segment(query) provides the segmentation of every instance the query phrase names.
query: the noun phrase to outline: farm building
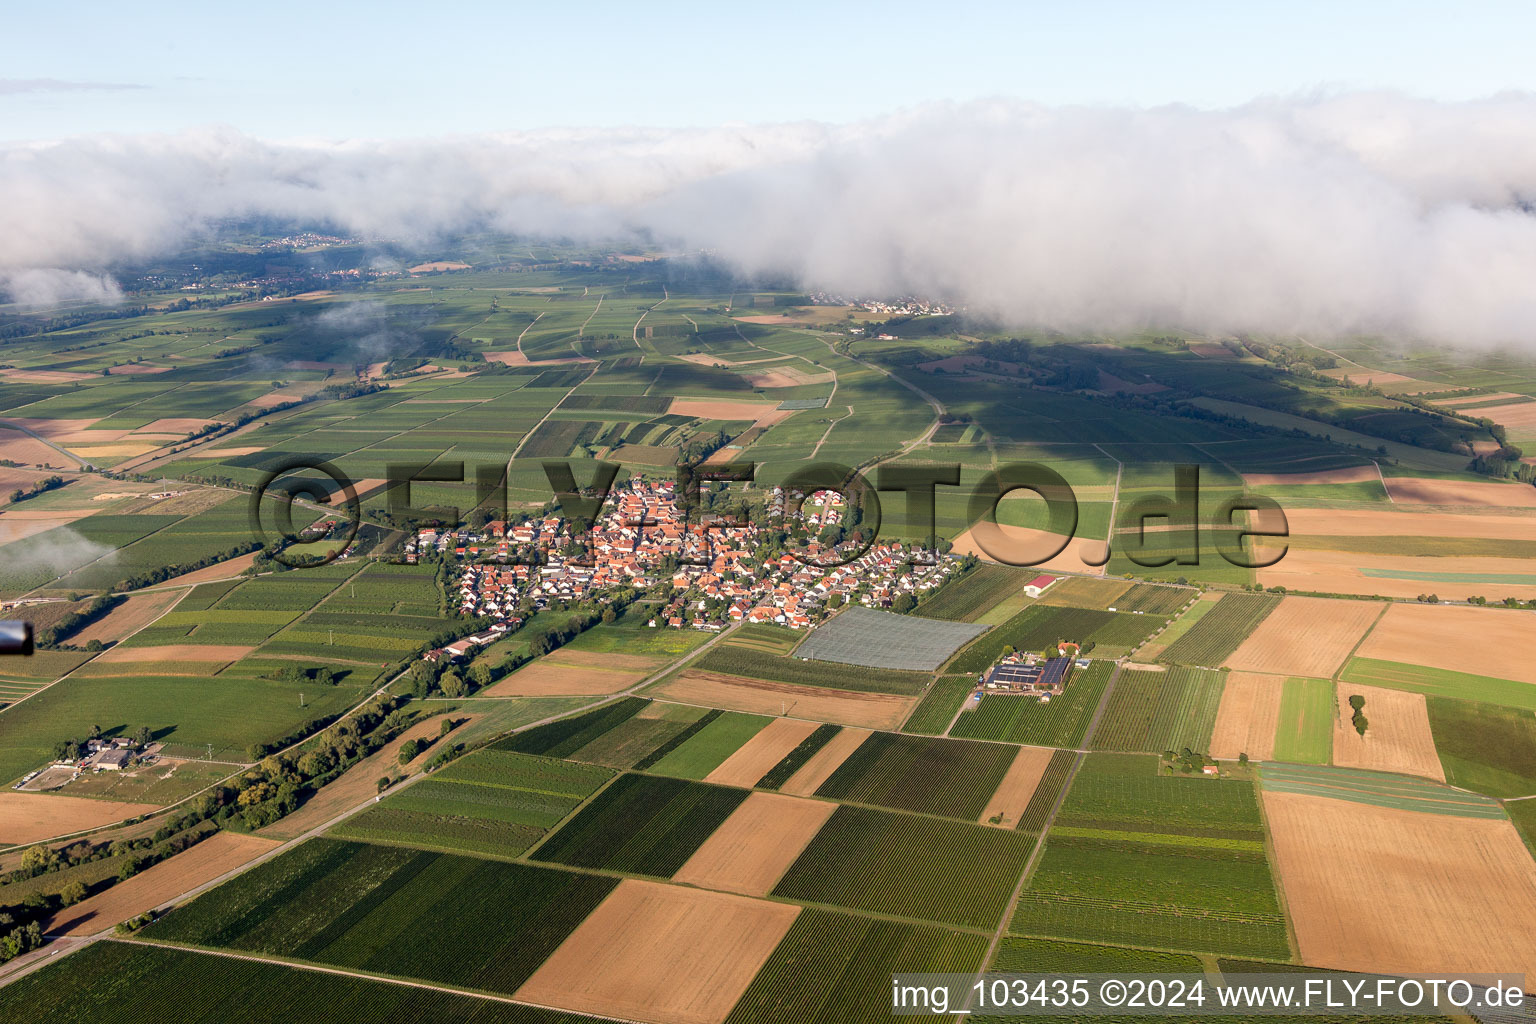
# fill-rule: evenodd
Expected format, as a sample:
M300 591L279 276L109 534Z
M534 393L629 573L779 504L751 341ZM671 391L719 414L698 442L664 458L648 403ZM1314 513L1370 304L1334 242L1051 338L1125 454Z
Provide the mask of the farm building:
M1030 580L1023 588L1026 595L1032 598L1038 598L1047 589L1057 581L1057 577L1046 575L1039 575Z
M114 748L103 752L97 756L94 762L94 766L100 769L113 770L119 770L125 767L132 758L131 752L123 748Z
M1058 657L1031 663L1013 660L1003 661L991 667L983 676L982 685L984 689L1028 694L1045 697L1059 695L1064 691L1072 658Z

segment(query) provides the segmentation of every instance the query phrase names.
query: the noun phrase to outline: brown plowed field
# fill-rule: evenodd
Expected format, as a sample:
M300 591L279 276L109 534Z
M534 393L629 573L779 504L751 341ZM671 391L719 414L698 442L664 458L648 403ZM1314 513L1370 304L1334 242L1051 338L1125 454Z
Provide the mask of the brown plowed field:
M627 878L603 901L516 993L516 998L539 1005L654 1024L720 1024L799 915L800 907L727 894Z
M835 802L802 799L774 793L753 792L672 877L675 882L750 896L763 896L768 894L838 806Z
M90 935L113 928L117 923L137 916L251 861L280 844L274 840L221 831L185 851L157 864L101 893L54 914L43 926L47 935Z
M1536 584L1496 582L1433 583L1415 579L1366 576L1361 567L1382 571L1407 573L1436 572L1465 574L1475 577L1495 577L1513 574L1529 575L1529 561L1518 557L1460 556L1434 557L1400 556L1292 548L1275 566L1257 570L1257 582L1266 586L1281 585L1294 590L1404 598L1412 598L1429 591L1457 599L1476 594L1495 601L1508 597L1536 600ZM1267 545L1260 544L1260 552L1273 553Z
M795 410L780 410L772 403L725 400L674 398L668 408L668 413L706 419L733 420L751 420L758 426L770 426L792 416Z
M984 824L993 824L989 819L1001 815L1001 820L996 827L1009 828L1016 827L1055 751L1050 748L1022 746L978 820Z
M619 692L635 685L664 663L664 659L630 655L619 655L569 650L562 648L518 670L486 691L487 696L559 696L604 695Z
M1536 487L1520 483L1472 482L1417 478L1386 478L1387 490L1395 502L1452 505L1509 507L1536 507Z
M1233 669L1324 678L1332 676L1383 611L1382 605L1372 602L1286 596L1225 662Z
M817 722L777 717L705 777L706 782L750 788L817 728Z
M1444 772L1434 744L1424 695L1342 682L1338 687L1338 703L1333 742L1334 765L1424 776L1445 782ZM1347 702L1352 694L1366 697L1363 713L1368 722L1367 734L1362 738L1352 725L1353 710Z
M1536 683L1536 659L1531 658L1529 645L1536 632L1536 614L1526 611L1456 606L1399 603L1392 605L1358 650L1359 657L1414 664L1474 674Z
M169 590L131 595L104 616L73 634L68 640L71 645L82 646L92 640L98 640L105 644L121 640L156 620L178 602L187 591Z
M1239 672L1228 673L1211 742L1210 756L1219 759L1234 759L1244 752L1253 760L1269 760L1273 758L1284 681L1282 677Z
M1392 975L1521 972L1536 978L1536 866L1510 821L1422 813L1300 794L1266 792L1262 795L1275 850L1275 864L1293 922L1302 961L1313 966Z
M812 687L689 669L673 680L657 687L655 693L683 702L757 714L782 715L786 708L795 715L831 723L892 730L900 729L919 698Z
M870 730L851 727L844 727L781 786L780 791L786 794L801 796L812 796L839 766L872 734Z
M48 793L27 793L4 791L0 793L0 845L18 845L98 827L158 810L159 805L127 803Z
M1010 551L1018 552L1020 557L1047 550L1059 542L1060 536L1041 530L1003 524L986 524L982 539L988 547L1003 553ZM1058 555L1032 566L1046 572L1056 571L1102 575L1104 565L1089 565L1087 560L1097 560L1103 553L1104 541L1080 537L1071 540ZM972 554L987 561L999 561L983 547L975 535L976 527L965 531L954 540L953 551L959 555Z
M252 565L258 552L252 552L174 577L166 583L176 585L195 584L237 576Z
M1243 480L1249 487L1356 483L1378 480L1379 470L1373 465L1367 465L1314 472L1288 473L1263 473L1243 474Z
M1517 514L1432 512L1410 506L1375 509L1287 509L1285 514L1293 537L1390 536L1536 540L1536 516Z

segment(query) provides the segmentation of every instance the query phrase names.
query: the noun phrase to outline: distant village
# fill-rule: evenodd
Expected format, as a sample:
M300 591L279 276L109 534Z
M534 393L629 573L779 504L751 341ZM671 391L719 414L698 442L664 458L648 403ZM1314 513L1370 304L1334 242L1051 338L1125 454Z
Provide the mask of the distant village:
M647 623L651 627L717 631L734 622L772 623L795 629L810 629L831 610L849 603L906 611L961 570L961 559L902 542L877 542L855 560L828 569L806 564L789 553L766 557L757 523L686 522L678 503L675 482L634 479L616 488L579 552L559 545L568 525L562 516L550 515L513 524L493 520L480 529L422 530L404 546L406 561L413 562L432 550L454 566L448 589L462 615L494 619L488 632L428 654L429 659L464 656L473 648L520 627L528 614L550 606L602 600L621 588L648 590L670 582L669 596ZM806 498L798 514L811 535L843 522L843 496L821 491ZM837 552L813 538L796 552L809 561L834 561ZM785 492L775 487L768 492L768 517L782 517L785 509Z

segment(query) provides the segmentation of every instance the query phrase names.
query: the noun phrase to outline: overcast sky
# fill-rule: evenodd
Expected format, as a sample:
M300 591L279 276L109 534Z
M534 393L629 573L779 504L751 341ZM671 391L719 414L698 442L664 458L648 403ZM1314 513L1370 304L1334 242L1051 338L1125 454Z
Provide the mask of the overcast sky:
M1082 0L1076 3L786 3L767 5L659 2L368 4L364 13L343 13L332 4L277 2L257 4L11 4L0 39L0 141L37 140L97 132L177 131L219 123L265 139L401 138L568 126L699 126L793 120L849 121L935 100L1006 96L1042 104L1233 106L1261 96L1384 88L1432 99L1462 100L1512 89L1536 91L1536 4L1484 2L1218 3Z

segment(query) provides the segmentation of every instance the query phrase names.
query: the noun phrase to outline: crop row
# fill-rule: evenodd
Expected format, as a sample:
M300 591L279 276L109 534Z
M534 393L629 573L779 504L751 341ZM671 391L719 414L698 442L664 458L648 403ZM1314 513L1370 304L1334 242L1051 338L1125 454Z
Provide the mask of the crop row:
M969 823L845 806L840 806L774 888L773 895L794 900L843 906L870 912L980 928L994 927L1002 915L1035 841L1031 835Z
M874 732L826 780L816 792L821 797L976 820L1013 762L1018 750L1002 744Z
M986 695L975 709L962 712L950 731L952 736L1056 747L1075 748L1081 745L1086 731L1115 667L1113 662L1095 660L1087 669L1073 669L1064 693L1045 704L1031 697L996 694Z
M764 775L756 784L757 788L777 790L786 782L834 737L841 731L841 726L826 724L819 726Z
M1023 584L1029 577L1017 569L1007 566L982 563L958 578L948 582L933 595L922 602L917 611L922 616L952 621L970 621L1005 598L1021 591Z
M939 678L932 686L902 727L904 732L917 734L936 735L944 733L975 686L975 679L967 675L952 675Z
M492 744L491 749L538 755L557 758L566 756L636 714L651 702L643 698L629 697L597 709L518 733Z
M1228 593L1199 619L1189 631L1175 641L1158 657L1166 663L1218 667L1280 602L1279 596Z
M509 857L515 857L528 849L545 834L542 828L485 817L454 814L449 809L433 810L411 809L403 805L384 804L370 809L348 820L330 833L334 837Z
M749 794L743 790L655 776L624 775L607 788L537 850L532 859L577 867L598 868L670 878Z
M1224 674L1213 670L1174 668L1161 672L1126 669L1119 675L1104 717L1094 737L1094 746L1099 749L1148 752L1179 751L1185 748L1200 752L1208 750L1225 683Z

